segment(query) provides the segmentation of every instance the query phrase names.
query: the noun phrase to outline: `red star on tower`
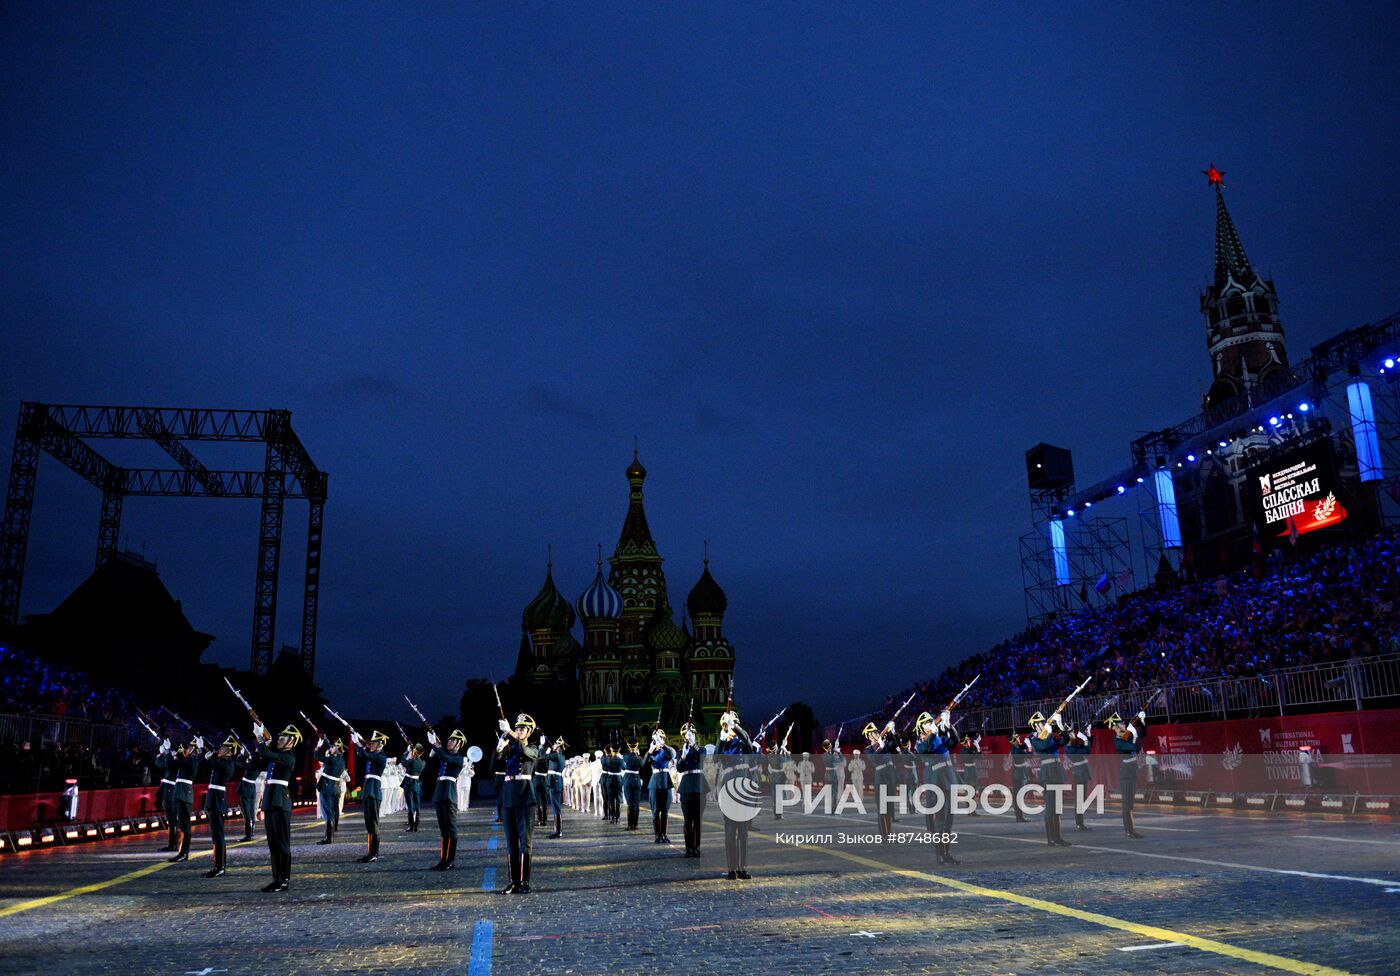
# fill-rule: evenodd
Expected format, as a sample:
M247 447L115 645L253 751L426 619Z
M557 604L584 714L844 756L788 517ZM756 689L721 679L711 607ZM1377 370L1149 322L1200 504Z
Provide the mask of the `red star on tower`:
M1220 171L1212 164L1206 169L1200 172L1207 176L1208 180L1211 185L1218 185L1223 187L1223 182L1224 172Z

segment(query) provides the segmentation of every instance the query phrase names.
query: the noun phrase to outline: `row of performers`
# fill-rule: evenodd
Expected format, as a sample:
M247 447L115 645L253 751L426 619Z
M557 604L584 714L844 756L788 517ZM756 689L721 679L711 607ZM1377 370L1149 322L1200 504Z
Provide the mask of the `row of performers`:
M274 738L257 720L253 727L256 746L249 752L233 736L211 751L198 735L183 747L163 742L157 762L165 773L159 794L173 831L167 849L177 851L174 862L189 859L194 779L204 773L209 778L204 807L210 821L214 864L204 877L220 877L227 869L224 821L228 811L227 793L241 749L245 766L239 788L247 841L252 839L252 810L262 809L273 877L263 892L287 891L291 878L290 786L303 733L290 724ZM700 858L703 810L712 785L706 778L706 753L698 746L695 726L683 725L679 750L669 745L664 728L655 728L645 755L635 739L623 749L609 747L599 761L603 775L600 792L606 819L620 824L622 804L627 806L627 830L637 831L641 794L645 787L651 806L654 844L671 844L668 828L672 791L680 798L686 857ZM546 748L530 744L538 724L523 712L511 724L502 717L493 758L497 787L497 817L506 833L509 879L501 893L529 893L534 827L554 815L554 838L562 835L562 808L568 763L562 738ZM435 762L437 775L432 797L441 836L437 872L454 869L458 838L459 781L470 778L465 735L456 729L444 741L428 727L429 748L411 744L402 760L401 777L411 830L417 830L423 769ZM894 757L904 751L931 756L922 769L927 782L947 792L959 781L952 750L960 744L947 709L936 717L926 712L916 718L912 740L900 742L893 719L882 728L871 723L864 729L878 797L880 786L896 787L900 769ZM1059 752L1069 754L1076 781L1088 781L1089 730L1066 727L1058 710L1047 719L1036 713L1027 736L1013 736L1013 793L1031 780L1030 758L1039 756L1039 782L1042 788L1064 782ZM727 788L732 795L756 796L764 759L731 706L721 717L717 756L729 757L718 767L715 789ZM362 863L374 863L379 855L379 817L386 766L393 760L383 752L389 737L377 731L365 739L351 730L352 740L364 753L366 766L360 798L368 842ZM1126 723L1111 717L1115 747L1122 757L1120 780L1125 834L1138 839L1132 816L1143 711ZM319 739L316 758L323 764L317 785L327 830L322 844L331 843L338 828L344 745ZM747 880L747 836L751 816L729 816L723 806L728 879ZM1045 809L1047 843L1068 846L1060 835L1058 796L1047 790ZM928 830L944 838L952 833L951 804L945 803L939 813L929 815ZM894 811L887 805L876 812L881 833L892 834ZM948 843L935 844L940 864L957 864ZM784 776L769 767L769 779L776 786ZM262 784L261 802L253 793Z

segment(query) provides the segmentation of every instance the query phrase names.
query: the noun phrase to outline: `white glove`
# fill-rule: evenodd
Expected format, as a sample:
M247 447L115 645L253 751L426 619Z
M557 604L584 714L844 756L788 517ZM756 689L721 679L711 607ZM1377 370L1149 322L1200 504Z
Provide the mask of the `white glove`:
M440 741L435 731L429 730L428 733L428 742L435 747L437 747L441 745Z
M503 751L510 740L510 736L503 736L498 740L496 748L498 752Z
M947 710L943 710L938 717L938 723L946 728L950 724L951 718L950 712Z
M362 747L365 745L363 738L358 733L351 731L351 738L355 745Z
M172 744L168 738L164 738L160 744L160 750L162 753L169 752Z
M696 743L696 737L694 731L688 731L685 736L685 740L687 744L693 747Z
M204 740L202 736L197 735L194 740L196 748L196 751L203 751L205 746Z
M256 739L261 739L264 737L266 730L264 726L259 722L255 721L253 727L253 734Z
M1137 716L1137 721L1145 723L1146 717L1145 710L1140 710Z
M511 727L507 721L503 718L498 721L498 729L504 734L508 735L511 731Z
M1056 726L1062 730L1064 729L1063 719L1059 712L1054 712L1051 717L1051 720Z

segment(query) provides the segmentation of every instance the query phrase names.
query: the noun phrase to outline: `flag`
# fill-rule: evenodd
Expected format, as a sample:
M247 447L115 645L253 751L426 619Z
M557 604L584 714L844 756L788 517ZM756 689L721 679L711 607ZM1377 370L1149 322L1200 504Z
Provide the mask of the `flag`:
M1112 586L1109 575L1105 571L1094 586L1095 591L1101 596L1105 594Z
M1288 517L1288 537L1291 545L1296 546L1298 541L1299 533L1294 516Z
M1125 567L1118 576L1116 582L1117 586L1121 589L1127 590L1132 586L1133 580L1133 573L1131 567Z
M1251 522L1252 540L1252 551L1257 556L1262 555L1263 548L1261 535L1257 522Z
M1079 596L1082 604L1087 604L1089 599L1088 593L1087 580L1081 584L1081 590Z

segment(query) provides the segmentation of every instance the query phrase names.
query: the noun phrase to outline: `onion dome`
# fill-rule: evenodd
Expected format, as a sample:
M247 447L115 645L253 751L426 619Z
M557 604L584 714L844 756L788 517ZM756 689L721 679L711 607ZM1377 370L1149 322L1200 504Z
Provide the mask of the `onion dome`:
M602 572L600 563L596 578L583 593L577 602L578 614L585 622L603 620L618 620L622 615L624 605L622 597L606 580Z
M648 634L647 641L650 648L657 651L680 652L686 645L686 636L676 625L668 608L657 616Z
M687 607L692 618L711 617L721 617L727 608L727 596L711 575L706 560L705 567L699 580L688 594Z
M639 460L637 452L634 449L634 459L628 467L626 471L626 475L629 481L640 481L645 479L647 472L645 468Z
M559 592L552 578L552 564L547 571L547 577L540 591L524 610L522 616L522 626L527 631L550 630L566 631L573 625L575 614L569 602Z

